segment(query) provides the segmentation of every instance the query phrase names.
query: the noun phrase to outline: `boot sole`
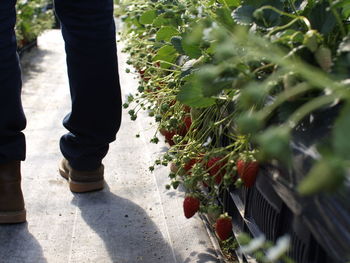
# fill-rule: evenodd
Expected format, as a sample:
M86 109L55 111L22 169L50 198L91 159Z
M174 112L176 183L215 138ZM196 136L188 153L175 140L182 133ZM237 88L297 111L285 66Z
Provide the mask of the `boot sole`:
M26 210L21 210L23 211L7 212L0 212L0 224L13 224L22 223L26 222Z
M101 190L104 188L105 181L103 180L98 181L94 182L79 182L71 180L71 179L68 173L63 170L64 169L59 168L59 172L61 176L67 180L68 180L70 190L75 193L80 193L96 191Z

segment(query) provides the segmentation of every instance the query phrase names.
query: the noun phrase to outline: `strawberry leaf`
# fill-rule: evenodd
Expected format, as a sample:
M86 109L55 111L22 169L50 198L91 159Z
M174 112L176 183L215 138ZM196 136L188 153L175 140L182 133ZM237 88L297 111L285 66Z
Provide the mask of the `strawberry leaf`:
M209 98L204 97L200 86L195 84L196 83L186 83L181 89L178 95L177 96L177 100L189 106L199 108L203 108L208 107L214 104L215 104L215 99Z
M158 50L157 54L154 56L153 61L157 61L159 60L161 61L160 66L161 64L161 68L169 68L171 65L165 62L173 63L176 59L178 55L177 51L176 50L173 46L167 45L166 45L164 46Z
M152 24L154 20L157 16L157 14L155 10L151 10L144 12L141 16L139 20L140 24L146 25L147 24Z
M232 15L236 23L243 25L250 25L254 20L253 14L255 10L256 9L252 6L248 5L243 5L245 6L241 6L234 10L233 14Z
M340 115L337 119L335 123L333 134L333 146L336 153L343 158L347 160L350 160L350 142L349 138L350 122L350 103L348 103L343 109Z
M158 41L162 41L169 42L172 37L178 35L179 35L179 31L175 28L170 26L166 26L164 27L163 27L157 32L156 36L156 40Z

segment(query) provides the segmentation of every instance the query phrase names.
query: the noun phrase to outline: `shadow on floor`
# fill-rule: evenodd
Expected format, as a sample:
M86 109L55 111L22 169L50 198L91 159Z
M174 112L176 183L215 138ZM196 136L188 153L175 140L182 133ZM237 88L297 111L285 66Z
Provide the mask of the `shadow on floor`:
M175 262L172 249L168 243L163 237L161 232L154 223L145 210L129 200L122 198L114 194L106 187L103 191L84 194L75 194L72 203L80 209L82 217L85 221L99 236L103 241L108 252L111 262L125 263L138 262L143 262L156 263L154 262L168 263Z
M22 75L22 82L24 83L29 80L36 77L39 74L45 71L45 69L40 67L40 66L42 62L46 57L51 55L54 52L50 50L44 49L37 46L36 46L31 49L31 50L24 52L20 60Z
M183 263L189 263L193 262L200 263L220 263L220 261L218 258L215 250L207 248L206 252L199 253L195 252L192 252L190 256L190 257L183 261Z
M9 225L0 225L0 262L13 263L45 263L48 261L44 258L41 246L38 242L28 230L27 222L23 224Z

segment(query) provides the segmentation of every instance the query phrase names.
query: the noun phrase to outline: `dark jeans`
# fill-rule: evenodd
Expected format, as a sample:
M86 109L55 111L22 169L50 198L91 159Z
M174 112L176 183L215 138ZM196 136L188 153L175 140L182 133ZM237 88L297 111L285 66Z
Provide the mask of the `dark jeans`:
M68 159L72 167L78 170L92 170L98 167L108 151L109 143L115 140L115 136L120 126L121 118L121 99L116 52L115 28L113 16L113 0L55 0L55 9L61 23L67 58L68 73L72 103L71 112L65 118L63 122L64 127L68 129L68 133L61 137L60 146L64 157ZM16 0L0 0L0 164L13 160L25 160L25 139L22 131L26 125L26 121L23 111L20 97L21 91L21 76L18 58L16 51L16 42L14 30L15 20L15 6Z

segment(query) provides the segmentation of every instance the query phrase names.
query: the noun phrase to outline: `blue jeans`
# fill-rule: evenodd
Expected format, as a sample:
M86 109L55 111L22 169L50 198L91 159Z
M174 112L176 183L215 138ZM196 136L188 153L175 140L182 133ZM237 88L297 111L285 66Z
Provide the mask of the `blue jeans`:
M72 167L78 170L93 170L100 166L102 160L108 152L109 143L114 141L121 122L121 97L117 61L115 28L113 14L113 0L55 0L55 10L61 24L67 58L67 65L72 104L71 112L63 119L63 125L69 132L61 137L60 146L63 156L69 161ZM18 58L16 51L16 40L14 30L16 12L15 7L16 0L0 0L0 164L13 160L25 160L25 139L22 131L26 125L26 120L23 112L20 95L21 91L21 75Z

